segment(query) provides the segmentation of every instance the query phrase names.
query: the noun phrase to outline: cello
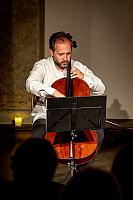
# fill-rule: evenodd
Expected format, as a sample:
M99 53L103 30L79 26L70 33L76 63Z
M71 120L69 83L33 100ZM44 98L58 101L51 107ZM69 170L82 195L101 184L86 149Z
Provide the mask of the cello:
M97 135L95 130L92 130L88 129L90 130L77 131L74 133L77 137L74 137L74 142L72 145L73 150L74 154L74 164L79 165L87 163L92 159L93 159L96 154L98 146L97 139ZM63 94L68 97L73 97L71 96L77 97L86 96L90 96L90 89L88 85L85 81L78 78L71 79L70 75L71 67L71 60L70 63L67 67L67 77L59 79L52 84L52 87L56 89ZM71 147L70 149L72 139L71 136L71 131L67 131L65 132L46 132L45 137L45 139L49 140L52 144L56 150L58 159L60 164L68 165L70 161L71 157Z

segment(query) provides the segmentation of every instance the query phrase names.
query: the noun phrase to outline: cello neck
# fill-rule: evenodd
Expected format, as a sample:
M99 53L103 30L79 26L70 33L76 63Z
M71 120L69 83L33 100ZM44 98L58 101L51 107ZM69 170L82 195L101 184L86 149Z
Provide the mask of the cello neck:
M68 66L67 67L67 87L66 96L69 97L73 96L73 90L72 83L71 72L70 74L71 68L71 59L70 62Z

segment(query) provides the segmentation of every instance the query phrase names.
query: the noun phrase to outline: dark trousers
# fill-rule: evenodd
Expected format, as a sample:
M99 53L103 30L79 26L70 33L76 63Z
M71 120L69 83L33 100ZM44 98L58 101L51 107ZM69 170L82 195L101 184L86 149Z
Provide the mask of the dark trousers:
M36 120L33 124L32 129L32 137L35 138L44 138L45 137L46 129L46 120L44 119L40 119Z
M35 121L32 128L32 137L37 137L41 138L45 137L46 129L46 120L44 119L39 119ZM102 129L100 129L96 131L97 135L98 144L98 148L99 150L101 146L104 138L104 130Z
M100 130L96 130L98 143L98 149L100 149L104 139L104 130L102 129L98 129Z

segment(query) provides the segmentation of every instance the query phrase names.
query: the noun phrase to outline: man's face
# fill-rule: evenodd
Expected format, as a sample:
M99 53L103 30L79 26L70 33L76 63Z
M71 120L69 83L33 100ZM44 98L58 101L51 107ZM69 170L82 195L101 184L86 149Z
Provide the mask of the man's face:
M56 67L63 70L65 68L69 65L71 59L72 49L71 42L69 40L65 39L64 41L59 41L61 40L56 41L55 45L55 49L54 51L50 50L50 52L53 57L53 59L55 63Z

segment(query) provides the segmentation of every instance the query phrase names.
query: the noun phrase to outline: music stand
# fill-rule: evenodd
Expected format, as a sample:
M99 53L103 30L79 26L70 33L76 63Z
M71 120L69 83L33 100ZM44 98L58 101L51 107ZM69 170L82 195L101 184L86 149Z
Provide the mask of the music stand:
M68 163L71 167L71 176L73 176L76 170L75 163L74 152L73 148L75 136L75 131L86 130L90 129L94 130L103 129L105 128L106 106L106 96L90 96L88 97L65 97L54 98L48 97L46 100L46 131L49 132L62 132L69 131L71 132L70 151L70 163Z

